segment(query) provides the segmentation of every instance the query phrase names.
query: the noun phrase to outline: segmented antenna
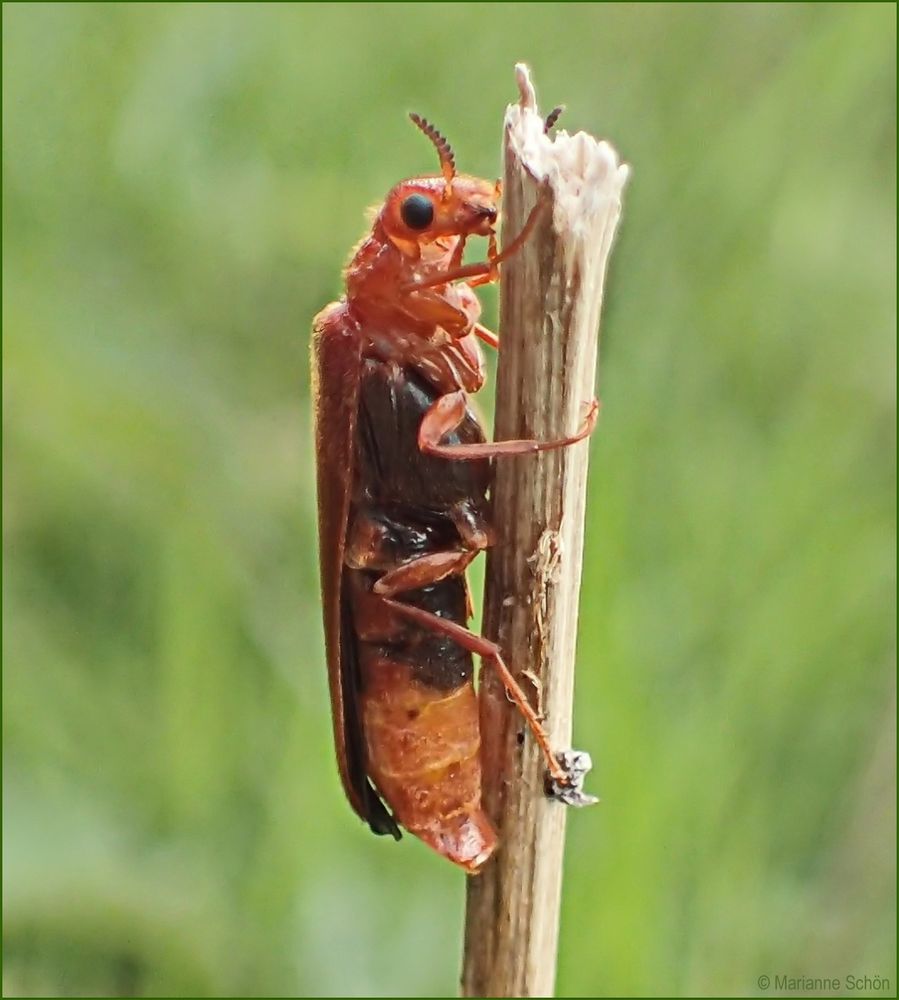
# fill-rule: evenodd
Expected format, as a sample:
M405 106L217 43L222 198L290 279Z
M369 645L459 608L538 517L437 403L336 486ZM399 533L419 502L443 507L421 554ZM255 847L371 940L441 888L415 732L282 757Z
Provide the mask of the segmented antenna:
M544 133L548 133L554 126L565 109L565 105L561 105L554 108L546 117L544 127Z
M451 146L446 139L429 121L415 113L410 113L409 117L412 121L432 142L437 150L443 175L445 179L448 193L452 181L456 174L455 159Z

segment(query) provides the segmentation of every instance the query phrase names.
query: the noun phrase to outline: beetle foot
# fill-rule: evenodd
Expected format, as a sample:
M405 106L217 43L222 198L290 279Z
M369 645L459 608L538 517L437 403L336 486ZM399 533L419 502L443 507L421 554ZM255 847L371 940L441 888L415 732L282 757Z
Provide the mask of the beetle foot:
M575 750L557 752L555 756L565 773L565 779L556 779L547 773L545 780L545 789L548 797L574 807L583 807L599 802L598 798L583 791L583 784L586 776L592 767L592 760L588 752Z

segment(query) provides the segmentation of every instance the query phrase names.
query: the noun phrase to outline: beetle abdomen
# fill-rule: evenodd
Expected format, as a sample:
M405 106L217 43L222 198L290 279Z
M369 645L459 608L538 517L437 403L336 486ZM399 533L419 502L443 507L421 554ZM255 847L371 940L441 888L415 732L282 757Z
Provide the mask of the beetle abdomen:
M358 702L369 777L402 826L455 862L474 872L492 853L497 838L481 807L480 741L478 708L472 680L473 666L471 654L450 638L409 622L386 607L371 588L380 575L366 570L346 569L356 643ZM465 581L457 575L404 595L404 602L463 624L466 619Z
M496 834L481 808L480 742L477 699L470 679L452 690L442 690L415 679L415 666L396 661L375 647L363 648L360 665L362 674L362 721L366 742L369 775L402 826L451 860L474 872L491 854L496 844Z

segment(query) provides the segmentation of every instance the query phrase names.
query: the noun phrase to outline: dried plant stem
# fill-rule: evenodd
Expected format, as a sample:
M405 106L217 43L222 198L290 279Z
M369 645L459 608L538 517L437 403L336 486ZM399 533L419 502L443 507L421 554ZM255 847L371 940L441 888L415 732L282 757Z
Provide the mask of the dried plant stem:
M505 123L504 236L515 236L540 196L551 202L531 240L503 266L495 438L556 439L575 431L594 395L598 327L603 281L627 172L610 146L582 133L546 137L527 69L516 66L521 102L508 108ZM496 677L488 669L482 673L481 712L486 809L498 828L502 848L481 874L469 879L462 988L465 996L504 997L552 996L555 981L566 807L544 794L545 761ZM570 747L578 602L582 561L588 445L584 442L564 450L497 461L493 511L498 538L488 558L484 634L500 643L504 656L542 714L554 749Z

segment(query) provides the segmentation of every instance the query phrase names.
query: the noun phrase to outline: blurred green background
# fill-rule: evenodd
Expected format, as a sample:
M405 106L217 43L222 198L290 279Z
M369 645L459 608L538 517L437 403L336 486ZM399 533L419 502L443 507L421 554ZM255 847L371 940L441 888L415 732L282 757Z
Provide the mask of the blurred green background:
M496 176L503 106L515 97L513 61L529 60L545 107L565 101L567 124L610 137L634 168L603 314L601 427L593 442L575 743L594 752L600 807L571 817L558 986L561 995L755 995L759 976L885 976L895 991L895 6L316 5L8 5L3 5L4 465L4 995L452 995L459 970L464 878L410 837L400 845L370 836L345 805L333 761L319 615L307 349L311 316L340 291L340 266L365 227L364 210L401 177L434 169L434 155L404 117L416 108L447 133L466 172Z

